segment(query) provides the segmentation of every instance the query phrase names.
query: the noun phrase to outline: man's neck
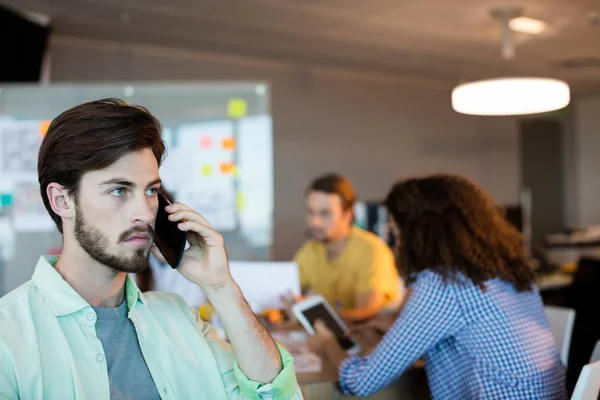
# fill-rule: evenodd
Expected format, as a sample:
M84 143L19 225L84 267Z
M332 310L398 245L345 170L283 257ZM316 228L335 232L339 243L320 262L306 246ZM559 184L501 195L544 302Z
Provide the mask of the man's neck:
M85 251L78 246L69 246L65 245L63 251L56 264L55 269L72 288L84 299L91 305L95 307L104 307L109 308L116 307L122 304L125 298L125 287L126 273L115 271L91 258Z
M334 240L330 241L326 244L327 252L328 257L329 261L333 261L339 257L345 248L349 240L352 231L350 228L345 234L338 238Z

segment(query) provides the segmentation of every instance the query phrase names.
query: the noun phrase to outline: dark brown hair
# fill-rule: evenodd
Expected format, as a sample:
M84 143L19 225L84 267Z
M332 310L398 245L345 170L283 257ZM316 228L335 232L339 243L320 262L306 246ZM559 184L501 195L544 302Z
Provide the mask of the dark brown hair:
M40 192L45 206L62 234L62 218L53 212L46 192L48 184L54 182L63 185L70 195L77 199L81 178L86 172L102 169L110 165L129 152L139 151L148 148L152 150L160 166L165 149L159 121L143 107L131 105L119 99L103 99L82 104L64 112L52 121L42 142L38 158L38 177L40 185Z
M341 200L343 211L353 210L352 209L356 200L355 192L351 183L348 179L340 175L334 174L326 174L314 180L308 187L307 192L315 191L338 195Z
M413 278L415 273L427 269L440 274L445 279L457 279L457 273L462 273L476 285L485 290L484 281L497 278L513 283L518 291L530 290L534 279L533 272L527 263L521 235L503 216L490 196L482 189L467 179L452 175L435 175L429 177L405 180L398 183L392 188L385 201L389 213L400 229L400 251L402 258L398 264L402 275L409 280Z

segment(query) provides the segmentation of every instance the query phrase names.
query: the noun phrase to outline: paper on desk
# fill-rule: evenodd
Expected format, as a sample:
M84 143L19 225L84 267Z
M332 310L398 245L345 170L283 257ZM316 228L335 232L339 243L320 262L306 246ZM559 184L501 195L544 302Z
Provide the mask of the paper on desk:
M322 363L320 357L313 353L306 353L294 355L294 367L296 373L316 373L321 372L322 368Z
M272 332L272 338L285 348L294 358L294 367L297 373L319 373L322 369L322 363L320 357L315 354L310 352L306 344L307 333L301 332L291 331L293 332Z
M272 332L271 335L275 341L282 345L287 351L293 355L298 354L308 353L309 351L306 342L307 335L305 332L295 331L289 332Z
M275 308L282 308L282 304L280 299L283 294L287 296L290 291L294 293L300 293L300 286L298 268L296 263L292 262L248 262L232 261L230 264L231 275L239 286L243 294L251 308L254 312L259 312L266 309Z
M292 262L249 262L231 261L229 265L231 274L238 285L253 312L257 313L270 308L283 308L280 299L282 295L288 295L289 291L300 294L300 286L297 263ZM185 293L184 297L187 302L190 298L187 294L191 294L194 301L191 305L195 307L208 301L204 293L195 285L189 282L179 274L169 269L164 273L156 272L164 285L159 285L159 290L167 292L173 291L181 295Z

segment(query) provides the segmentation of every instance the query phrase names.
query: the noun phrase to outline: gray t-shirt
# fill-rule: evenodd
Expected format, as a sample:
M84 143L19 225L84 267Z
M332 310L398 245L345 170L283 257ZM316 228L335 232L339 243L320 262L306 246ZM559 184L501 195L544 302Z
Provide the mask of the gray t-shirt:
M161 399L158 391L144 359L139 345L136 332L133 323L127 316L128 309L126 301L117 308L107 308L93 307L97 315L96 332L99 339L102 343L106 357L110 387L110 400L126 400L141 399L146 400Z

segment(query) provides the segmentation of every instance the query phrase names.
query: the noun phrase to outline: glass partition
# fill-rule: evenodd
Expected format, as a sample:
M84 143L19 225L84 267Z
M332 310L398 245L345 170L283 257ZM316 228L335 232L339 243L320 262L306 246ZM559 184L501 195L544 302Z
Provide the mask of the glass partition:
M0 294L9 291L29 278L39 255L60 252L61 238L41 201L37 176L37 157L39 146L50 121L60 113L80 103L104 98L117 97L148 108L163 124L163 136L168 150L160 171L164 186L175 198L203 214L215 228L224 235L230 258L234 260L269 260L272 239L273 189L272 123L269 108L269 88L264 82L199 82L195 83L140 83L133 85L103 84L66 84L45 86L0 86L0 252L4 271Z

